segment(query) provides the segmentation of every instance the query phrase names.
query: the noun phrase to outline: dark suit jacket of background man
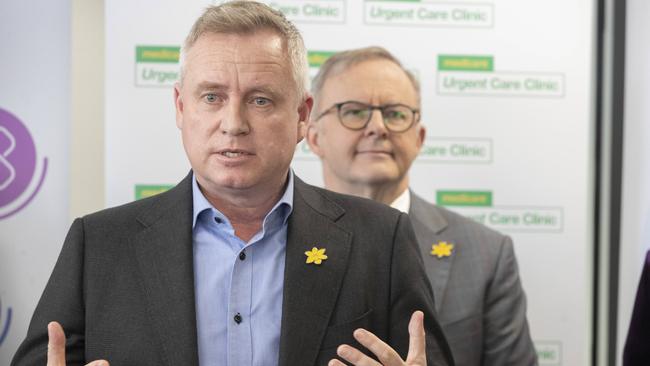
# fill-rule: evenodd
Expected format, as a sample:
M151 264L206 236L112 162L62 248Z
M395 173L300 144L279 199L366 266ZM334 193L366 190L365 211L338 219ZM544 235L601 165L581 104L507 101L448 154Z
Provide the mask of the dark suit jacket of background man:
M433 287L438 318L451 348L458 366L480 365L485 366L532 366L537 364L536 352L530 336L526 313L526 300L519 276L512 240L508 237L474 221L440 207L431 204L411 192L410 218L424 258L425 269ZM432 245L444 241L454 245L452 256L440 258L431 256Z
M66 239L58 261L35 312L26 337L12 362L15 366L44 365L46 361L47 323L57 319L67 334L67 359L69 365L77 365L97 359L106 359L114 366L126 365L187 366L198 365L192 246L192 194L190 173L179 185L160 195L86 216L74 221ZM279 365L322 365L335 356L336 347L343 343L359 346L352 338L353 331L361 326L389 342L404 358L408 349L408 323L413 310L424 310L429 365L452 365L451 354L435 316L434 302L412 229L407 215L368 200L344 196L310 186L296 178L293 209L288 226ZM329 258L320 265L306 264L305 252L313 247L325 248Z

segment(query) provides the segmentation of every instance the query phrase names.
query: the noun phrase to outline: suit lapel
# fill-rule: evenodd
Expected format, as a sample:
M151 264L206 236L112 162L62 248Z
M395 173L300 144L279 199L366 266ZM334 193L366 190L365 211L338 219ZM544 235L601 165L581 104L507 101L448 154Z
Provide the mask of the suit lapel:
M149 314L156 334L162 345L162 357L168 365L198 365L195 306L192 240L192 203L191 182L192 176L190 173L178 186L156 198L152 199L151 207L146 208L138 220L145 228L133 238L132 243L136 253L148 305Z
M433 205L428 203L418 196L411 192L411 203L409 214L421 251L425 265L425 269L431 283L434 295L436 309L440 314L443 301L445 295L446 287L459 244L446 237L445 232L448 225L447 221ZM432 245L440 243L442 240L454 245L451 256L439 258L436 256L431 255Z
M323 196L315 190L296 178L293 212L289 220L286 254L279 365L311 365L315 362L324 335L329 322L348 263L352 235L338 226L334 221L344 214L343 209ZM305 252L310 250L314 247L325 248L328 258L319 265L307 264Z

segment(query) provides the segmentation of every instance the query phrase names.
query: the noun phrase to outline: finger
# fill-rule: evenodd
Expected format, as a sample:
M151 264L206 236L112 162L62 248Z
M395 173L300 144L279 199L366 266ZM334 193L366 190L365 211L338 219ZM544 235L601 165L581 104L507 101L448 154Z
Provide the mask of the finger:
M97 360L90 363L86 364L86 366L110 366L108 362L109 361L103 360Z
M336 359L333 359L329 361L327 366L346 366L345 364L340 361Z
M409 336L409 349L407 359L407 363L419 364L426 365L426 336L424 328L424 316L423 312L418 310L413 313L408 326Z
M59 323L55 322L50 322L47 327L48 331L48 341L47 362L47 366L65 366L65 335L63 329Z
M355 348L348 345L342 345L337 348L337 355L352 364L356 366L382 366L374 360Z
M372 333L364 329L356 329L353 334L354 338L376 356L384 366L403 365L404 362L396 351Z

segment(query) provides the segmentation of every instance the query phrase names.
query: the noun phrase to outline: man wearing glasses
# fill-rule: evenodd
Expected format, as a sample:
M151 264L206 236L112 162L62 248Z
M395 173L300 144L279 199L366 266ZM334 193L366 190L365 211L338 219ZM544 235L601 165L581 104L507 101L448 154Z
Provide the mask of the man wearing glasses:
M338 192L370 198L387 204L410 215L434 294L436 310L457 364L461 366L488 365L500 366L511 365L524 366L536 364L536 355L529 333L526 317L526 300L520 281L511 239L482 225L427 202L409 190L408 170L421 148L426 132L420 121L420 98L418 81L387 51L377 46L338 53L325 62L313 82L314 109L307 133L307 140L313 152L322 159L325 188Z

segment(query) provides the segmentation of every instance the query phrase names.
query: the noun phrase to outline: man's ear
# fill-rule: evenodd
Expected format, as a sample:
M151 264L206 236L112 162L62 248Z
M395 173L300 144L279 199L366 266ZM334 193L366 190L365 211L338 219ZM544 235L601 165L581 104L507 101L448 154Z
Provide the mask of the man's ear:
M178 129L182 129L183 125L183 107L184 109L183 101L181 95L180 89L181 87L179 83L177 82L174 86L174 101L176 113L176 124Z
M421 122L416 126L419 128L418 135L417 146L419 150L422 146L426 137L426 128Z
M318 122L313 121L309 121L306 128L306 133L305 137L311 151L319 157L321 158L323 157L322 153L322 149L320 149L319 140L319 134L320 134Z
M296 143L299 143L305 136L311 113L313 106L313 97L309 94L307 94L302 102L298 108L298 114L299 114L297 139Z

